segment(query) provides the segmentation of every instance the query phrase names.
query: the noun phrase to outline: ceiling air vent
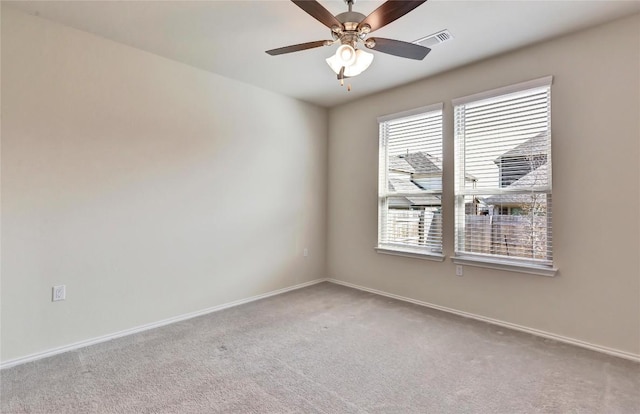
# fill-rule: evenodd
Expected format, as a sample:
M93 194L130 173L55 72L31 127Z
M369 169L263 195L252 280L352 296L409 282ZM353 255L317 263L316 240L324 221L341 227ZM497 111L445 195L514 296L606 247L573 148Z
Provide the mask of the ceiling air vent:
M439 44L452 39L453 37L449 31L447 29L440 31L414 41L413 43L423 45L421 46L431 47L435 45Z

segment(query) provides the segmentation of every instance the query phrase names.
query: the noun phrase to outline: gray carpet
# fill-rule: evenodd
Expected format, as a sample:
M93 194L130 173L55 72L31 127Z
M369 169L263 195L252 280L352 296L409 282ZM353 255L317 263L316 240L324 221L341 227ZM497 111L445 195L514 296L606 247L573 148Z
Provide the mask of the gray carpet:
M336 285L325 283L175 324L0 371L1 413L451 413L640 413L640 364L612 357Z

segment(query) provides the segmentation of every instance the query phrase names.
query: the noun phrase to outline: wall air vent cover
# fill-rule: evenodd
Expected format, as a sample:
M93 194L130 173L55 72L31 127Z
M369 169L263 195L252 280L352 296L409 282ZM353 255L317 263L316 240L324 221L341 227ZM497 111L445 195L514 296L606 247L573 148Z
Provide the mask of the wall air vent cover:
M430 35L424 37L414 41L413 43L423 45L421 46L431 47L435 45L439 44L452 39L453 37L450 32L446 29L440 31Z

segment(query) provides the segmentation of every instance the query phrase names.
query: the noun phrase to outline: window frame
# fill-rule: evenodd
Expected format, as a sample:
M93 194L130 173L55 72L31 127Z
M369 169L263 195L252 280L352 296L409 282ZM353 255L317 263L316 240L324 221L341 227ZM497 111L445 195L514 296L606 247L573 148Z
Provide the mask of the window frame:
M442 217L444 213L442 203L443 190L442 185L442 172L440 176L440 191L430 190L424 190L421 194L432 194L440 197L440 213L441 217L440 230L440 245L439 251L434 251L429 247L421 247L383 242L383 234L386 225L385 212L388 208L385 203L395 193L388 191L389 173L389 164L388 147L383 140L387 138L383 132L383 124L392 121L400 120L434 112L439 112L441 125L440 150L443 151L444 137L444 102L434 104L383 116L377 118L379 129L378 198L378 217L377 244L375 249L378 253L437 261L443 261L445 257L443 253L444 244L443 239L444 228Z
M454 139L455 143L454 168L456 178L455 183L454 196L456 200L453 207L455 217L454 232L455 236L454 247L454 256L450 259L457 264L482 267L548 276L555 276L557 272L553 260L553 246L549 247L547 251L552 253L550 263L536 263L536 260L515 257L507 258L502 255L476 253L464 251L460 244L466 236L466 230L460 227L459 214L466 215L466 211L461 211L459 197L463 197L468 194L458 181L466 172L466 160L463 155L466 148L465 138L461 138L458 131L460 120L458 116L458 107L483 101L518 93L523 93L534 89L549 88L549 94L553 81L553 76L547 76L542 78L490 90L452 100L454 111ZM551 222L552 186L551 126L551 101L548 105L549 162L548 169L547 215L549 216L546 231L552 235L553 222ZM500 177L498 185L502 186L502 177ZM532 194L542 194L532 190Z

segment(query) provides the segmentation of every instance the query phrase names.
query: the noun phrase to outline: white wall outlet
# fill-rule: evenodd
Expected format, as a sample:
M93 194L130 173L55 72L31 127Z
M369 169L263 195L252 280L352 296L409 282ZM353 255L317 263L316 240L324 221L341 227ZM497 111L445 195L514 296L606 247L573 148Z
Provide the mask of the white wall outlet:
M463 276L463 266L461 265L456 265L456 276Z
M66 286L64 285L60 285L56 286L53 286L52 291L52 301L61 301L66 299Z
M303 252L303 256L306 257L308 257L308 248L304 248Z

